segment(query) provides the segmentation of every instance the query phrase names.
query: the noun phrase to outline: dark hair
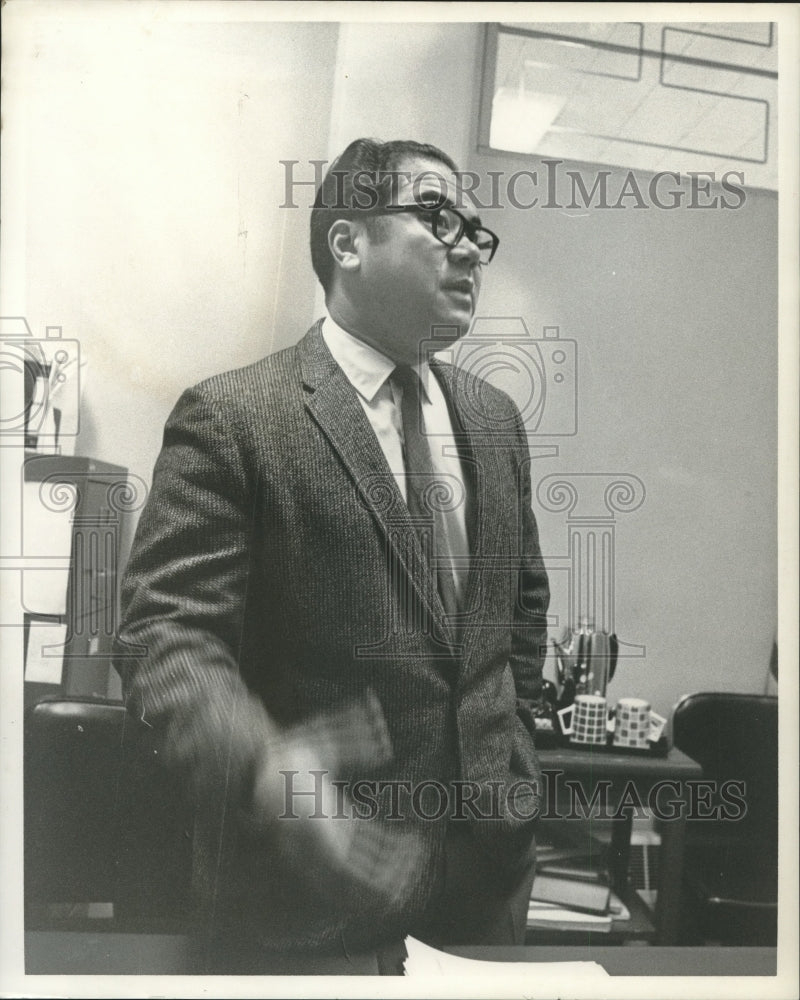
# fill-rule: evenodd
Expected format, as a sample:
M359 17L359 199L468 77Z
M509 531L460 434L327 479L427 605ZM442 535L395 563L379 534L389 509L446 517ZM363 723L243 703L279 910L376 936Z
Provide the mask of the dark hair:
M387 204L394 187L390 172L396 171L403 160L414 157L438 160L450 170L457 171L457 166L449 156L435 146L410 140L398 140L383 142L374 139L360 138L352 142L332 163L317 191L311 214L310 245L313 269L327 294L334 272L334 264L328 243L328 235L331 225L338 219L350 219L377 207Z

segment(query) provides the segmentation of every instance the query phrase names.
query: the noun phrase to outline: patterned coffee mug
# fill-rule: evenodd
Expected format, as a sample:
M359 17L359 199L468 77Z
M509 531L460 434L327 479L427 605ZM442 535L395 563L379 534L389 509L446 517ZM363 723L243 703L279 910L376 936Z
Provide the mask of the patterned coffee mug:
M557 713L562 732L569 737L572 743L595 745L606 745L609 722L609 712L606 699L600 695L581 694L576 696L573 704L562 709ZM571 712L570 722L565 722L565 716Z
M660 738L667 720L653 711L646 700L631 697L621 699L617 702L614 738L614 746L641 749L647 749L649 742L657 742Z

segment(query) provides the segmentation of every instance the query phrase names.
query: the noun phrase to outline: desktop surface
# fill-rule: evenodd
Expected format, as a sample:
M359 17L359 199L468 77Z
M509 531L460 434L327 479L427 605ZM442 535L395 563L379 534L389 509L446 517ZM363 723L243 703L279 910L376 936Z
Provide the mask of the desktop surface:
M643 946L528 946L522 947L468 946L446 948L447 953L471 959L508 962L536 962L595 961L613 976L775 976L777 967L777 949L765 947L667 947ZM27 975L193 975L191 941L186 935L126 934L111 932L32 931L25 934L25 962ZM400 947L391 963L374 954L355 955L347 957L274 956L264 974L274 975L402 975L402 951Z

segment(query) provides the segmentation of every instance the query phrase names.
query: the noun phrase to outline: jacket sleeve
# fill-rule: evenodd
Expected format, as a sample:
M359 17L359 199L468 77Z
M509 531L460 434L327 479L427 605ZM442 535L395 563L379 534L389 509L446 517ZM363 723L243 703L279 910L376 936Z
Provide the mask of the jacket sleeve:
M238 675L238 658L247 589L253 502L235 422L226 408L199 387L185 392L168 419L148 501L139 523L122 588L122 623L113 661L123 680L123 689L128 709L147 725L161 731L168 763L186 768L195 786L225 781L229 796L240 789L254 763L257 744L262 743L267 720L261 703L252 697Z
M542 672L547 650L547 613L550 597L548 578L541 553L537 523L532 508L531 465L526 433L520 419L518 423L519 443L517 447L517 488L519 523L518 541L519 545L518 584L512 633L512 653L511 664L516 686L518 712L529 731L533 732L532 715L542 703Z

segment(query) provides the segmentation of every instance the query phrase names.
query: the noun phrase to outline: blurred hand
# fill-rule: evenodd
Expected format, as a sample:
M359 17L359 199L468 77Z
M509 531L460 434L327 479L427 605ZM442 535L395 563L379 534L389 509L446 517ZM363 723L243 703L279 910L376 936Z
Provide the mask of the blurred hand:
M365 701L337 713L321 716L272 738L256 772L253 800L253 818L268 831L284 862L304 878L333 889L336 883L358 885L362 892L371 892L388 905L398 902L406 892L423 855L420 832L401 820L390 822L360 818L345 787L336 787L337 774L353 774L361 766L371 771L391 758L391 741L378 699L372 694ZM313 795L299 794L313 790Z
M423 857L420 832L404 822L360 819L346 790L335 786L337 775L357 773L361 766L368 775L391 759L393 748L378 697L370 693L360 702L314 718L289 729L280 729L270 720L260 700L241 690L235 700L207 702L174 718L167 747L169 764L183 769L194 790L197 807L204 813L219 819L228 808L237 808L244 824L260 838L282 868L293 871L298 882L335 893L356 887L379 905L396 904L406 892ZM294 788L294 795L287 794L287 785ZM314 789L315 795L298 794Z
M254 768L276 730L260 701L242 687L231 692L223 688L213 696L206 696L181 706L180 711L176 711L168 728L165 750L167 764L172 768L183 772L194 794L196 806L203 812L210 810L215 812L226 804L237 805L247 800L250 793Z

